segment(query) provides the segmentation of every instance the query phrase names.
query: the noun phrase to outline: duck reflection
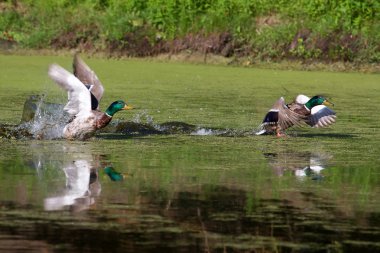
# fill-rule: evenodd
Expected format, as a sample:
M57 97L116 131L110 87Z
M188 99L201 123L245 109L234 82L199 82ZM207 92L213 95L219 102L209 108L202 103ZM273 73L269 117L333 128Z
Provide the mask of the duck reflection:
M75 212L85 210L89 208L94 204L96 199L101 194L101 184L99 178L99 173L107 175L111 181L124 181L125 175L115 170L106 159L105 155L100 155L92 154L90 146L81 144L53 145L48 147L42 144L32 146L34 160L27 162L35 168L38 176L43 178L44 171L48 168L58 169L58 175L64 175L66 184L58 186L56 190L53 189L57 194L44 199L44 209L48 211L52 211L68 209ZM63 170L62 174L59 170Z
M66 179L66 184L63 193L57 196L46 198L44 202L44 206L45 210L51 211L56 210L61 210L67 207L73 207L77 211L81 210L86 209L90 206L95 203L95 197L99 196L101 191L101 186L99 182L97 169L92 167L91 162L84 160L77 160L70 163L63 167L63 169Z
M308 177L314 180L319 180L323 178L321 171L326 169L328 161L333 157L327 153L301 152L297 153L291 152L283 152L281 153L264 153L264 155L268 160L270 165L274 171L278 176L283 176L286 172L290 172L298 178L301 179Z
M101 194L101 185L99 179L99 169L93 166L89 161L83 160L76 160L64 167L63 169L66 179L66 184L62 193L56 196L45 198L44 205L45 210L49 211L62 210L68 208L72 211L76 212L88 209L92 205L95 203L95 199ZM105 167L103 170L105 174L109 177L111 181L122 181L126 177L122 174L116 171L111 167Z

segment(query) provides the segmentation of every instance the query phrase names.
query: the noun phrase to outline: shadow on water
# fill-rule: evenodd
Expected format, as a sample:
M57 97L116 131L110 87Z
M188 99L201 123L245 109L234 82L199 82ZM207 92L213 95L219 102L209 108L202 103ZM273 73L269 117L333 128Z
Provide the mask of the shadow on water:
M180 134L198 136L212 136L235 137L242 137L252 135L254 135L253 131L238 130L232 129L210 128L206 128L190 124L183 122L174 121L170 122L165 122L161 124L149 124L131 121L127 121L115 120L106 127L99 131L99 135L97 135L97 138L106 139L126 139L132 136L134 137L150 135L167 135Z
M340 133L299 133L296 135L300 137L311 138L316 138L314 137L323 138L327 138L332 139L330 138L343 139L348 139L357 138L358 136L354 134Z

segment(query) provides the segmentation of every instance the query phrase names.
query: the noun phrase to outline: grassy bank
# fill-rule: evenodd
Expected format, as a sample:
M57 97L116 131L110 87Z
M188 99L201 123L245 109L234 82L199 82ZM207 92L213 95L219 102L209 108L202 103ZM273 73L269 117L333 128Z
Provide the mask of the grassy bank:
M152 56L164 53L172 55L182 52L209 54L214 54L235 59L245 58L248 64L260 61L300 60L306 62L315 60L332 62L339 61L358 63L380 63L380 57L380 2L371 0L361 1L344 0L340 1L297 0L281 1L257 0L237 0L233 1L219 0L200 0L196 1L176 0L155 0L141 1L105 0L69 1L8 0L0 2L0 37L3 47L11 47L15 45L22 48L35 49L49 48L54 49L74 49L90 53L103 52L113 56Z

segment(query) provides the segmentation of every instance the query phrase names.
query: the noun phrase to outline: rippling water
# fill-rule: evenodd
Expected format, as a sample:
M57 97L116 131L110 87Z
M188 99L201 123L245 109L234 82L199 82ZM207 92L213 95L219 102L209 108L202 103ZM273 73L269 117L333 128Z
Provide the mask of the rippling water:
M9 252L29 249L33 252L57 251L62 252L80 251L85 252L158 252L199 251L220 252L272 251L287 252L293 251L322 252L372 252L379 249L380 222L379 217L378 179L373 179L377 174L365 165L358 166L342 165L342 161L326 150L315 152L259 152L247 150L254 137L239 141L228 137L157 136L123 141L100 139L94 142L36 141L19 141L3 142L0 160L0 207L0 249ZM368 177L367 185L356 184L355 180L366 182L360 177ZM219 152L226 152L226 148L230 151L222 159Z

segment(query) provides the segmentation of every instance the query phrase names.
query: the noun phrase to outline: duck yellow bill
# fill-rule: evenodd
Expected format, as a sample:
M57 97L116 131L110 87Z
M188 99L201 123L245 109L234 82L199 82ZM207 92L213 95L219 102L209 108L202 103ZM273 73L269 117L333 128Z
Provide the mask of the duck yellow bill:
M327 100L326 99L323 103L323 105L328 106L334 106L334 104Z
M123 110L129 110L133 109L133 107L128 105L125 105L123 108Z

